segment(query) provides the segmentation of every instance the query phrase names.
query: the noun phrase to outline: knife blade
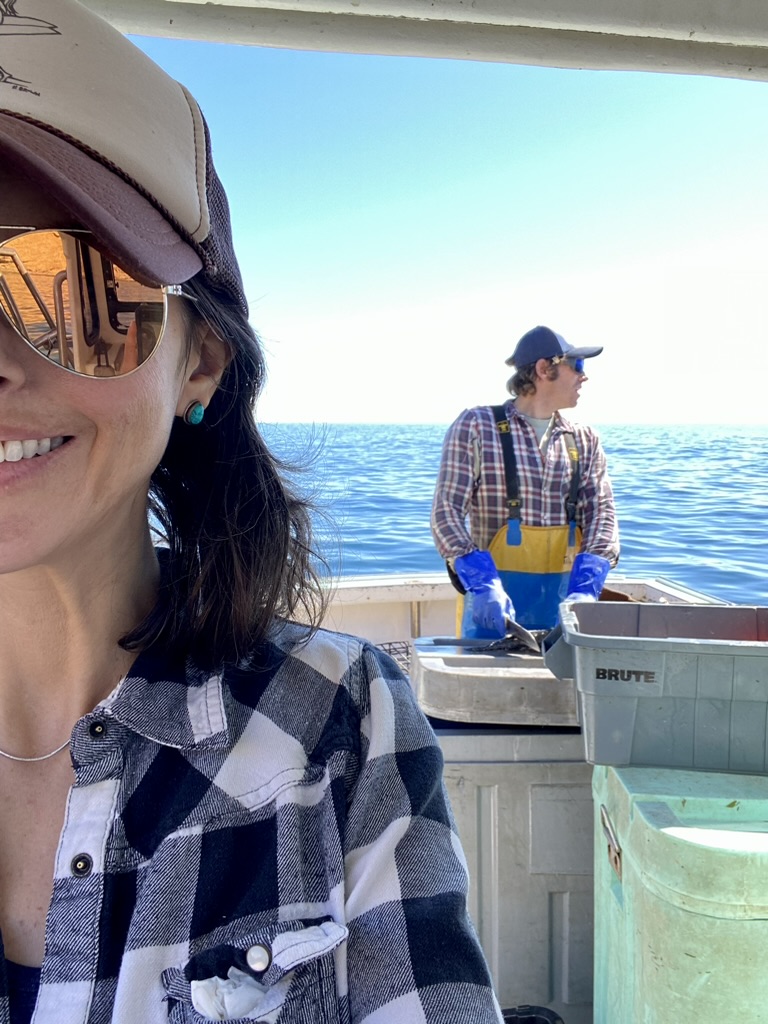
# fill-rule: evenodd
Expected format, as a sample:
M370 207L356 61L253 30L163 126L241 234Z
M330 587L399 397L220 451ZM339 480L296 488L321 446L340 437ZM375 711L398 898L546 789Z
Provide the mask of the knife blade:
M505 645L512 641L521 644L533 653L541 655L540 647L534 635L517 623L507 620L507 634L500 638L483 638L467 636L451 637L435 637L427 638L435 647L448 646L461 647L467 650L482 651L504 651Z
M517 639L533 652L537 654L541 654L541 650L540 645L535 636L529 631L514 620L507 619L506 624L507 636L512 636Z

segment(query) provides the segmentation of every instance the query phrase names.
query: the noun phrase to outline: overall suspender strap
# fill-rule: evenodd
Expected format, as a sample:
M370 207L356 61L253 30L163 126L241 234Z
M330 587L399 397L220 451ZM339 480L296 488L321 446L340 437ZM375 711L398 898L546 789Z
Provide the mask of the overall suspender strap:
M577 506L578 494L580 483L580 466L578 450L576 445L575 438L572 432L567 432L563 434L566 444L572 471L568 497L566 499L566 509L567 519L569 523L575 523Z
M521 504L516 462L510 424L503 405L490 406L502 448L507 498L506 502L508 519L519 519ZM575 524L580 478L580 464L578 450L573 432L568 431L563 434L571 467L571 475L569 491L565 504L567 520L568 524Z
M501 445L503 456L506 490L506 499L507 515L510 520L520 518L520 502L516 462L510 424L503 405L491 406L491 409Z

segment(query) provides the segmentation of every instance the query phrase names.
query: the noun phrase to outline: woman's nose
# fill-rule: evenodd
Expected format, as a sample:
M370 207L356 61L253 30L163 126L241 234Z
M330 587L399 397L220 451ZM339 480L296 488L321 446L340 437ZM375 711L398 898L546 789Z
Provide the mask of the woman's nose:
M19 356L25 347L25 343L11 324L0 303L0 387L7 382L18 382L24 379L24 371Z

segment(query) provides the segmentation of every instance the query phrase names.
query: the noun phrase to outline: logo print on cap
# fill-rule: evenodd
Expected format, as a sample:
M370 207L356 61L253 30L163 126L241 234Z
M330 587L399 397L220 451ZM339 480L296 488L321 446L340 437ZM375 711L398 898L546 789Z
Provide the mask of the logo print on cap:
M16 11L17 0L0 0L0 35L60 35L59 31L56 26L41 19L19 15ZM7 85L14 89L39 95L34 89L28 88L30 82L17 78L0 66L0 85Z

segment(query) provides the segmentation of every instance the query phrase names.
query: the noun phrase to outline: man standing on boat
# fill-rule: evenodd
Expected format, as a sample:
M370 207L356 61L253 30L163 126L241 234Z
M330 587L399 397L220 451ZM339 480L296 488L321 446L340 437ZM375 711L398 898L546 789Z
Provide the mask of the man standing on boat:
M502 406L482 406L463 411L445 435L431 518L434 541L456 585L464 594L460 636L504 637L510 619L529 629L550 628L557 624L559 602L564 599L597 600L609 569L618 562L619 544L612 490L599 437L591 428L570 423L559 410L575 407L586 376L585 360L601 354L602 347L574 347L549 327L537 326L522 336L507 364L516 369L506 386L512 397Z

